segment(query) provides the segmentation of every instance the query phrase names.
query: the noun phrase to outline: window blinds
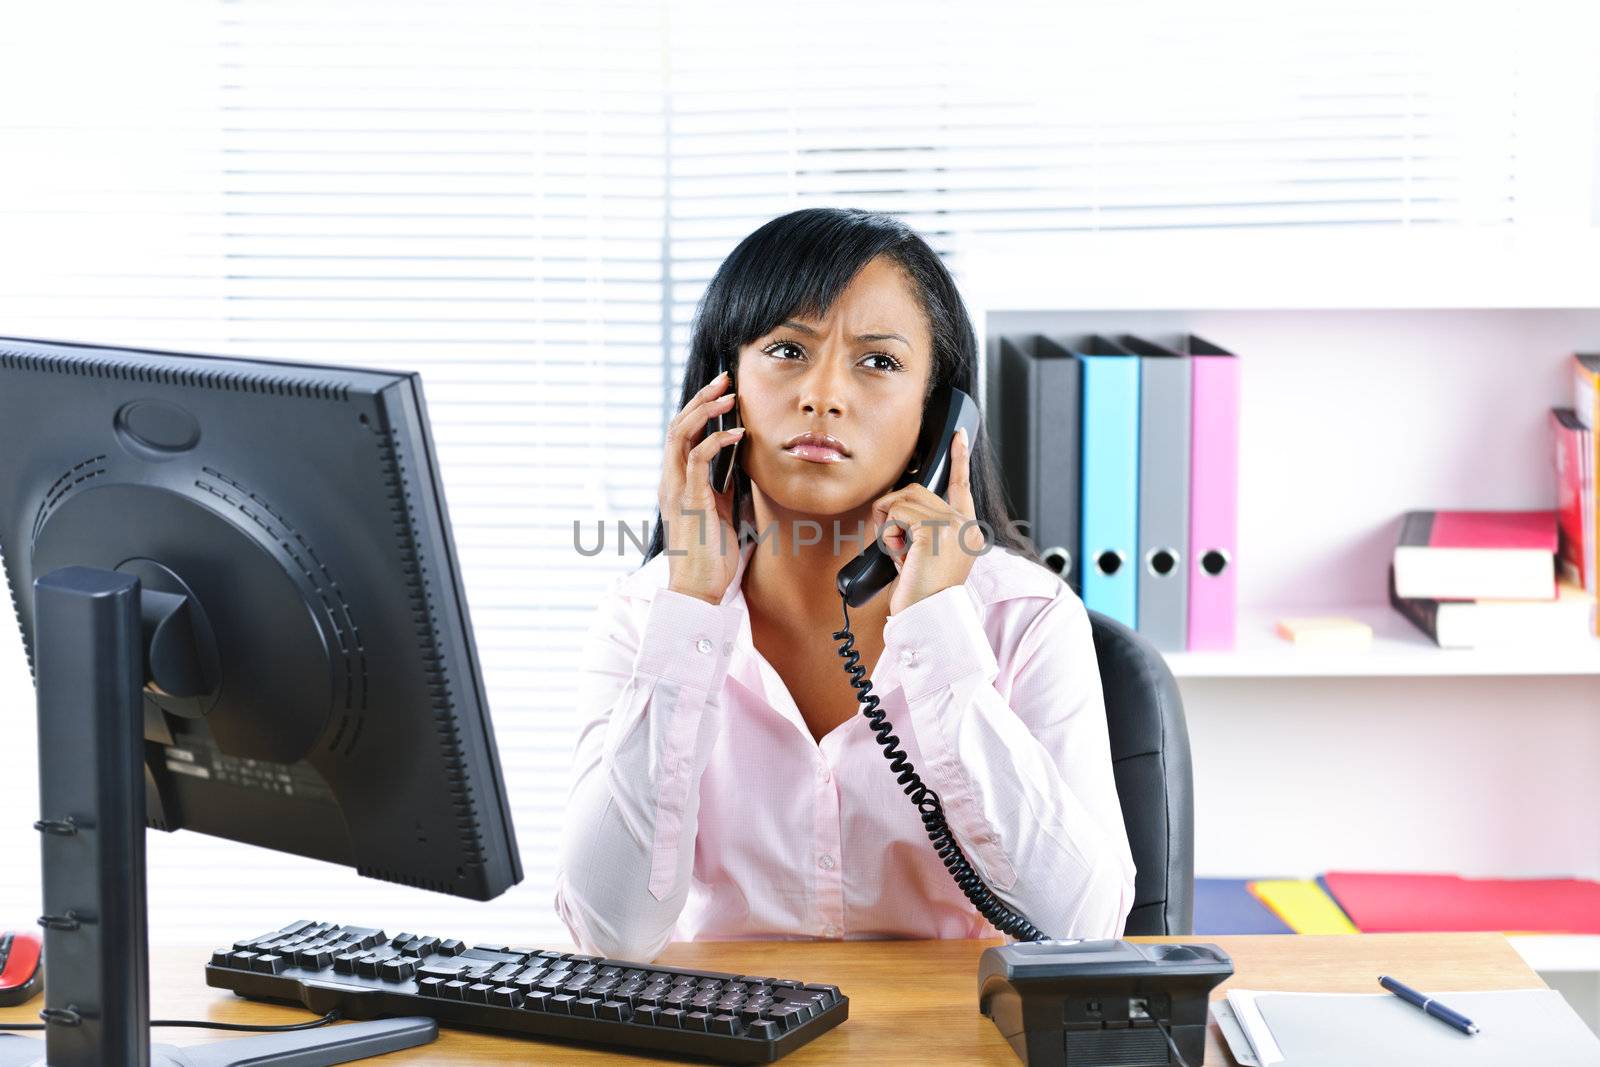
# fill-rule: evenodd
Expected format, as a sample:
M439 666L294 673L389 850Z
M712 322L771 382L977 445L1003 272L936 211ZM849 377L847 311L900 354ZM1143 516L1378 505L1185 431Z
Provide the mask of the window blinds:
M484 906L359 879L353 873L193 835L151 836L152 930L162 940L220 941L302 916L383 923L467 937L564 942L550 892L572 745L577 644L606 580L638 561L616 553L615 521L641 528L653 516L663 427L675 409L693 307L716 266L739 239L771 216L806 205L856 206L898 213L945 252L961 234L1241 226L1420 226L1589 225L1594 199L1594 86L1578 44L1592 39L1593 15L1574 2L1509 9L1430 3L1212 4L812 3L796 9L732 3L290 2L190 0L157 6L14 10L0 52L0 333L422 371L527 873L524 884ZM36 901L37 847L24 817L0 825L0 850L24 861L0 866L0 911L26 917ZM17 635L0 633L0 679L8 742L21 753L33 746L31 692ZM0 785L0 811L31 812L36 790L29 760ZM588 533L607 520L607 553L581 561L572 548L574 520Z

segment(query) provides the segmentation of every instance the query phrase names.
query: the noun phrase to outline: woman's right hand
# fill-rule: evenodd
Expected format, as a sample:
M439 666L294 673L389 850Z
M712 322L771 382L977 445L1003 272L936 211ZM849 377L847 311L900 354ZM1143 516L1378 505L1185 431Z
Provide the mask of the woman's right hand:
M709 479L710 460L722 448L736 444L745 428L703 433L711 419L730 410L736 402L734 393L725 392L728 379L725 371L696 393L669 424L658 500L669 563L669 589L719 604L736 571L740 552L731 514L732 488L720 495L712 490Z

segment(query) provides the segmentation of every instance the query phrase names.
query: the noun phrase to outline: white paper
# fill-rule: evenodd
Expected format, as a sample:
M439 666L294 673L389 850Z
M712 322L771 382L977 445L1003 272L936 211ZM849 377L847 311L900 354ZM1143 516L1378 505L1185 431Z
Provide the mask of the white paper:
M1239 1067L1261 1067L1260 1061L1255 1057L1255 1053L1241 1027L1232 1007L1226 999L1211 1001L1210 1009L1231 1055Z
M1236 989L1229 989L1227 998L1234 1010L1235 1015L1249 1042L1261 1067L1268 1067L1283 1060L1284 1056L1255 1002L1255 998L1261 991Z

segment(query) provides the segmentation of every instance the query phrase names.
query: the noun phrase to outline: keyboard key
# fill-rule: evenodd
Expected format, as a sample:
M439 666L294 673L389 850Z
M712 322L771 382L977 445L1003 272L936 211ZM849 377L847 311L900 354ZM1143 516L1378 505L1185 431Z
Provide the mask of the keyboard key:
M488 1003L493 1005L516 1008L520 1006L522 994L519 990L505 985L494 989L489 994Z
M440 943L437 938L416 938L406 942L400 946L400 951L405 955L419 958L431 954L438 948Z
M782 1035L782 1026L770 1020L760 1020L748 1023L746 1030L746 1036L766 1040L774 1040Z
M733 1014L715 1014L710 1019L708 1025L708 1032L727 1035L736 1035L738 1026L738 1020Z
M460 976L462 969L459 965L446 962L444 963L434 963L419 967L417 973L419 977L439 977L447 980L456 978Z
M571 1004L577 999L573 994L565 993L558 993L549 997L546 1003L548 1009L553 1013L571 1015Z
M548 1011L548 1002L552 994L543 990L534 990L523 995L521 1007L525 1010L534 1011Z
M476 983L466 987L464 994L464 999L469 1002L478 1003L488 1003L489 995L493 987L485 983Z
M415 963L409 960L397 959L390 959L382 962L379 966L379 977L386 981L404 981L410 979L416 972Z
M827 995L825 1000L824 1007L831 1007L841 1001L841 995L837 986L807 983L803 988L813 991L821 992Z
M658 1021L658 1009L653 1006L635 1006L632 1021L649 1025L655 1025Z
M624 1002L613 1000L606 1000L601 1003L598 1010L598 1017L604 1019L622 1021L628 1017L631 1011L630 1007Z
M674 1007L659 1009L656 1018L657 1025L672 1028L682 1028L683 1011Z
M428 977L420 980L418 984L420 995L430 997L442 997L442 992L440 988L446 980L438 977Z
M291 962L285 957L273 954L259 954L251 963L251 968L253 972L277 975L283 972Z
M406 931L406 933L397 934L394 938L390 939L390 944L397 946L402 945L415 939L415 935Z
M356 974L357 960L362 958L362 954L351 952L335 956L333 962L335 971L339 974L352 975Z
M464 951L466 947L462 941L455 939L450 939L441 942L437 950L439 954L447 956L458 956Z
M602 1001L594 997L584 996L575 999L571 1006L571 1014L578 1017L593 1018L597 1017L597 1010Z
M456 1000L465 1000L465 992L469 983L459 980L453 980L444 982L440 989L445 999Z
M705 1031L710 1017L709 1013L698 1010L686 1012L682 1017L682 1029L689 1030Z
M303 949L296 952L295 957L296 964L300 967L307 970L324 970L332 964L334 955L330 950L324 949Z

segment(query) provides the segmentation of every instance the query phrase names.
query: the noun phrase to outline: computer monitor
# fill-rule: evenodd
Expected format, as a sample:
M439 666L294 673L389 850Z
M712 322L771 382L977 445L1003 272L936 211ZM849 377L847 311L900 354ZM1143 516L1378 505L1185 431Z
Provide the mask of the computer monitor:
M521 880L522 872L418 374L0 337L0 551L39 700L47 1019L50 1063L129 1062L130 1040L147 1046L143 826L126 822L121 803L156 830L191 830L355 868L359 874L476 900L492 899ZM120 865L138 876L123 900L110 890Z

